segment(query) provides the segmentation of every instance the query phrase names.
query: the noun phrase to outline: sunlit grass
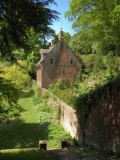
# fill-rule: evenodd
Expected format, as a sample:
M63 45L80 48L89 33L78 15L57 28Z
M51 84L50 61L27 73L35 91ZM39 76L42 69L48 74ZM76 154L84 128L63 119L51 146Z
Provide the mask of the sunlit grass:
M39 146L38 142L40 141L38 140L44 140L44 138L47 142L47 148L53 148L60 147L60 139L64 138L68 135L64 130L59 124L50 124L47 126L43 124L40 124L38 114L38 112L33 101L33 95L30 95L29 92L25 92L24 95L22 95L20 100L19 101L20 105L23 107L23 111L21 112L21 116L17 119L4 126L0 127L0 149L17 149L22 148L20 149L27 148L38 148Z

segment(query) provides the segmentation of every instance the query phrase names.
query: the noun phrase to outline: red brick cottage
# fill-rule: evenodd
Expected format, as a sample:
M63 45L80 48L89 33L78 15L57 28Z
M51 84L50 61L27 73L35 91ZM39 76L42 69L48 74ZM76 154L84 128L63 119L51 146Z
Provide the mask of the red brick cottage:
M59 34L59 40L57 44L55 45L54 45L52 40L51 45L52 46L48 49L42 49L41 52L41 59L37 64L37 72L36 70L37 78L37 82L40 87L47 88L50 86L48 85L55 83L59 78L65 80L71 85L72 83L75 79L78 73L78 72L82 70L82 64L72 51L70 47L68 45L64 40L63 33L62 29Z

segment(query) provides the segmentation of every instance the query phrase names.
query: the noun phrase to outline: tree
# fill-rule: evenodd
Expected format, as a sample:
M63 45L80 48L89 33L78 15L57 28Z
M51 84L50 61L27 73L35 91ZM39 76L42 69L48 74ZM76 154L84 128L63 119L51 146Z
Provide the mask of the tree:
M91 33L92 37L92 41L93 43L97 43L102 53L107 54L111 51L111 50L115 52L115 54L119 54L120 50L120 43L119 39L120 35L120 1L118 0L91 0L93 1L87 0L71 0L70 3L70 7L69 11L66 12L66 17L67 15L68 19L73 21L73 28L75 28L78 34L79 31L79 34L81 30L88 31Z
M74 34L71 38L69 42L69 44L73 50L77 55L82 54L90 54L92 51L92 44L93 44L91 40L92 38L91 34L89 30L88 31L84 31L83 29L81 30L76 34Z
M19 0L21 1L15 0L0 0L0 55L0 59L4 61L4 59L9 61L16 62L21 59L22 60L26 60L26 58L29 65L29 72L33 66L33 64L36 60L35 56L38 55L41 44L39 40L39 38L43 35L45 35L50 36L54 34L54 31L49 27L54 21L58 19L58 12L51 10L49 5L53 3L54 3L55 5L54 0ZM28 74L23 74L27 71L24 70L24 73L20 71L24 69L20 68L17 64L7 68L10 72L11 73L5 72L6 76L2 78L3 74L0 75L0 117L6 115L11 111L17 109L18 111L17 99L18 101L19 90L18 88L22 86L26 80L30 78L26 75ZM17 67L17 72L16 70ZM0 72L1 74L1 69ZM5 78L7 77L8 79Z
M21 109L21 107L17 104L19 103L17 103L20 91L19 90L11 81L7 80L0 76L0 123L8 118L16 116L18 116Z
M58 34L54 36L54 43L56 44L59 40L59 34Z
M15 87L19 89L24 89L25 87L29 87L31 83L31 79L28 73L28 66L26 62L24 61L18 61L17 63L19 64L14 63L16 64L9 65L7 66L2 68L3 73L2 73L1 77L5 79L4 80L12 82L13 86L17 86Z
M65 42L68 44L69 44L71 38L71 34L68 32L63 32Z
M28 87L31 85L31 79L28 73L28 67L25 61L17 61L19 62L11 65L10 63L5 65L5 62L3 67L3 64L1 64L0 77L0 123L3 121L9 119L7 118L12 118L18 116L21 110L21 108L18 103L19 96L21 95L21 89L25 89L23 88Z
M34 34L44 34L46 33L50 35L54 33L54 31L49 27L53 22L53 21L58 19L58 12L57 12L53 10L49 9L49 5L55 1L53 0L19 0L21 1L15 0L1 0L0 3L0 34L1 32L0 39L0 46L1 50L0 55L1 58L6 57L11 59L9 60L13 60L15 58L12 51L13 51L19 48L23 48L27 50L28 51L30 47L28 43L29 38L32 36L31 33L31 28L34 32Z

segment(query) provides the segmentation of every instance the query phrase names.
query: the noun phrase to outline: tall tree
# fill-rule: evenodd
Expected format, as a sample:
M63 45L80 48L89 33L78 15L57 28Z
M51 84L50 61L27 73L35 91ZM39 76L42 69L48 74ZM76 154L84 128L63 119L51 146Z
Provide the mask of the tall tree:
M21 1L15 0L1 0L0 3L0 46L1 50L0 53L0 57L9 57L13 60L14 56L11 51L18 49L19 48L29 49L29 44L27 43L31 34L31 27L36 34L46 33L50 35L50 34L54 32L49 26L50 25L58 18L58 12L51 10L49 5L55 2L53 1L55 0L19 0Z
M69 44L73 50L76 54L90 54L92 49L92 39L91 41L92 37L91 32L89 30L85 31L82 29L80 29L82 30L77 33L78 34L74 34L71 38L69 42Z
M118 0L91 0L93 1L87 0L71 0L70 3L70 7L69 11L66 12L66 17L67 15L68 19L73 21L73 28L75 28L77 32L80 31L90 31L92 36L92 40L93 42L98 44L98 45L102 50L105 54L112 50L117 54L119 54L120 50L120 43L119 39L120 35L120 1Z
M69 44L71 38L71 34L68 32L63 32L65 42Z
M16 61L19 59L23 59L27 58L30 67L31 69L34 62L35 61L36 61L35 55L39 48L41 43L39 43L39 37L44 34L51 35L55 32L49 27L54 21L58 19L58 12L55 11L50 9L50 4L54 3L54 0L0 0L0 59L4 60L4 58L10 61ZM7 81L5 77L2 77L2 73L0 68L0 119L4 117L6 115L11 111L18 109L17 101L19 92L18 88L13 82L8 80ZM32 59L33 63L31 64L29 63ZM28 55L29 52L29 57Z

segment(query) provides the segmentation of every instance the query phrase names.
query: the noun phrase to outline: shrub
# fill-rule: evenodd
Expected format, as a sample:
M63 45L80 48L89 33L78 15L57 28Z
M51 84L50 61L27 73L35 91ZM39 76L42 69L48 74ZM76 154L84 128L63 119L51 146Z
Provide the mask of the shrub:
M7 80L11 81L14 85L21 89L24 89L24 87L29 87L31 84L31 79L28 72L27 67L27 66L26 62L22 61L19 61L19 62L12 65L7 66L3 68L2 67L3 74L2 72L2 77Z

